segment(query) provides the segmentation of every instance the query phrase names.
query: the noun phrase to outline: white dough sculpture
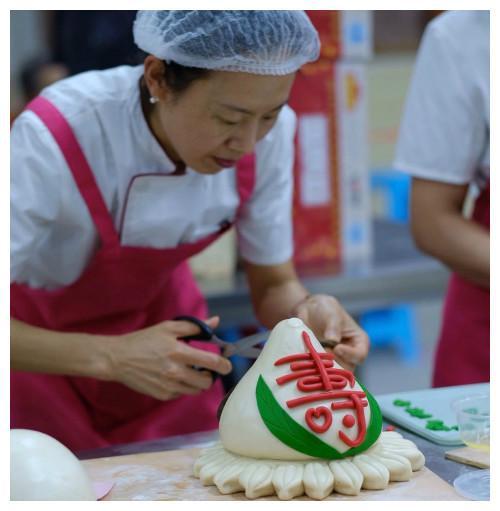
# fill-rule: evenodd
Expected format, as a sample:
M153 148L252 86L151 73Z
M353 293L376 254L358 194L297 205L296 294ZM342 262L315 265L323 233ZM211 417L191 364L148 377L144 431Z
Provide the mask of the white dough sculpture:
M97 500L89 478L83 466L73 453L62 444L50 436L39 432L25 429L13 429L10 433L10 461L11 465L10 494L10 500L32 501L37 500L43 501L70 500Z
M419 470L425 463L424 456L413 443L395 432L382 432L382 418L377 402L369 392L356 381L352 373L342 368L322 346L308 327L298 317L279 322L273 330L259 357L230 395L221 414L219 428L221 441L201 453L194 466L194 473L204 485L215 485L222 494L244 491L247 498L252 499L276 494L279 499L286 500L305 494L313 499L324 499L333 491L348 495L358 495L362 489L385 489L391 481L408 481L413 471Z

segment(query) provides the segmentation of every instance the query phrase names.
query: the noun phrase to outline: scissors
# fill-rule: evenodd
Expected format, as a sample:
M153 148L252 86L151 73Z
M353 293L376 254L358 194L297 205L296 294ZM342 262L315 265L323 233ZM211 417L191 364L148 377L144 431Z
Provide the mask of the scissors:
M221 339L216 335L212 328L203 321L193 316L186 315L174 317L174 320L180 320L189 322L195 325L200 329L200 333L178 338L185 341L194 340L212 343L220 347L224 357L230 357L236 355L254 359L260 355L262 348L262 344L266 341L269 336L269 331L259 332L250 336L245 337L235 342L228 342Z
M229 357L235 355L239 355L254 359L258 357L262 349L256 346L266 340L270 332L261 332L232 343L224 341L215 334L212 328L203 321L194 316L184 315L174 317L174 320L180 320L189 322L195 325L200 329L200 333L181 337L179 339L185 341L193 340L212 343L220 347L224 357ZM195 366L192 367L198 371L205 370L209 371L214 381L221 375L214 371Z
M263 331L243 338L235 342L228 342L221 339L217 336L211 327L201 320L193 316L186 315L174 317L174 320L180 320L187 321L199 327L201 333L178 338L185 341L196 340L213 343L221 348L223 357L229 357L237 355L253 359L257 358L261 353L263 345L268 338L270 333L269 331ZM331 341L320 341L322 346L332 348L336 346L339 342Z

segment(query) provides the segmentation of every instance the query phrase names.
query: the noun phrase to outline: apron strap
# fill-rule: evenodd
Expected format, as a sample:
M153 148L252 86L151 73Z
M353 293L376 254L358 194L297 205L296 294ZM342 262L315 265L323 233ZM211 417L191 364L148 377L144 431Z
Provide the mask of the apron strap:
M26 109L35 113L50 131L61 151L71 172L82 197L85 202L102 241L105 246L114 246L120 244L119 237L114 226L113 221L96 181L93 173L78 141L71 127L58 109L48 100L39 95L27 105Z
M237 175L236 179L237 183L237 189L240 199L240 203L237 212L237 216L239 216L241 210L244 205L250 198L254 190L256 179L256 161L255 154L253 153L243 157L238 163L236 171Z

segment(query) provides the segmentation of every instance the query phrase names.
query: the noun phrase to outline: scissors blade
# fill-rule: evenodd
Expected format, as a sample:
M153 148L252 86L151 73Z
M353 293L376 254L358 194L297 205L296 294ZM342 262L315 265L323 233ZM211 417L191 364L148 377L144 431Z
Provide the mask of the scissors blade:
M269 330L264 332L259 332L250 336L241 339L233 343L231 343L224 348L224 356L229 357L229 356L238 355L250 358L257 358L261 352L261 348L254 346L266 341L270 334Z
M268 339L270 333L268 330L263 332L259 332L250 336L241 339L233 343L229 343L221 340L219 346L223 347L223 355L227 357L236 355L243 356L247 358L257 358L262 351L262 347L256 345L263 343ZM321 341L322 346L326 348L333 348L339 343L335 341Z

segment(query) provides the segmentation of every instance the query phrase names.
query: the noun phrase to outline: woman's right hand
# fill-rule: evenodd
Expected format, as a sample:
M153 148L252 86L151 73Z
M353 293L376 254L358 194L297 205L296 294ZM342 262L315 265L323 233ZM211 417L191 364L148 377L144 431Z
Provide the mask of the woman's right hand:
M215 353L198 349L178 340L178 338L199 333L199 328L190 322L173 320L160 323L156 325L114 338L109 346L108 354L110 363L109 380L117 381L132 389L160 400L169 400L184 394L195 395L209 388L213 382L211 374L206 370L197 371L192 366L208 369L226 375L232 370L231 361ZM219 321L219 317L212 317L205 321L211 328L215 328Z

